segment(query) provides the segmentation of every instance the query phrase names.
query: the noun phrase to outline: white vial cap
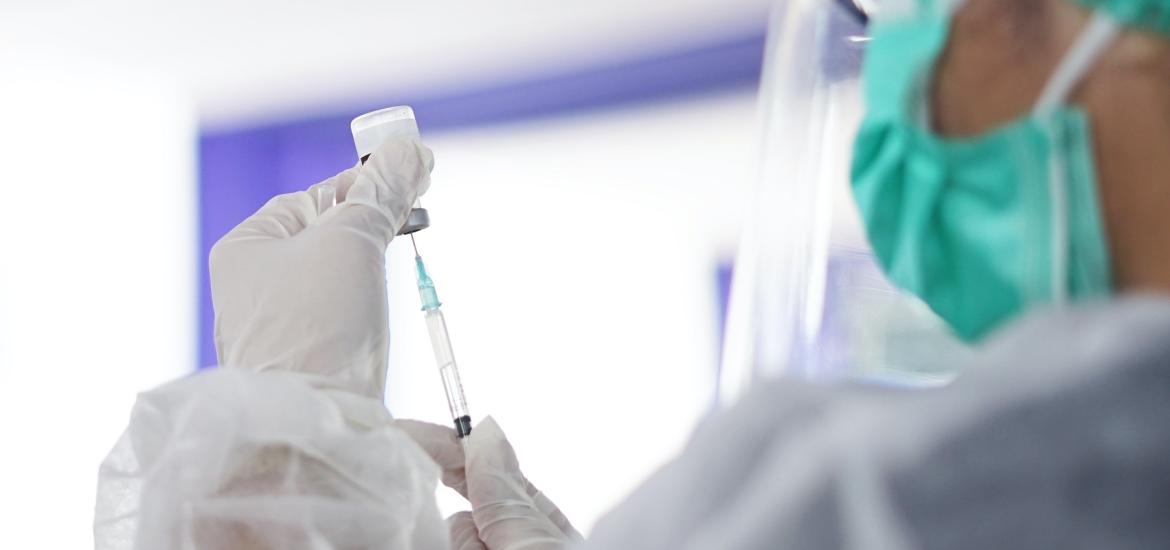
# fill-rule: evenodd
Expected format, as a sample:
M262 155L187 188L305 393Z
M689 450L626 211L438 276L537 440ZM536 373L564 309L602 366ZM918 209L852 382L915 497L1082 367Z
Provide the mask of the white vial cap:
M419 132L412 107L406 106L396 106L378 110L358 116L351 123L351 130L359 159L369 155L384 141L390 138L404 136L419 139Z

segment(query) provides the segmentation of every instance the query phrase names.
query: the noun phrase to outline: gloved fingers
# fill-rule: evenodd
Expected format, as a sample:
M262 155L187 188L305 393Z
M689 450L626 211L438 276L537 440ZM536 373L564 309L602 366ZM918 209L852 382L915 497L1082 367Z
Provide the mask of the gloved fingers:
M351 168L312 186L306 191L283 194L275 196L254 213L226 234L222 240L226 242L249 239L278 239L290 237L299 233L313 220L317 218L319 210L318 198L320 189L329 186L337 188L348 183L350 186L357 175L356 169Z
M356 164L355 165L339 173L335 176L311 186L308 190L309 196L313 199L317 212L321 212L325 209L343 201L345 191L351 187L359 172L360 165ZM320 202L323 198L332 200L334 204L328 204L323 208ZM321 193L325 189L333 191L331 193L327 192Z
M361 160L348 171L352 173L352 177L343 180L339 180L337 184L337 202L344 202L346 197L349 197L350 189L356 183L358 174L363 170L366 165L370 165L374 170L378 170L376 165L371 165L370 160L374 159L374 154L378 154L379 159L393 156L393 153L389 154L380 154L377 149L373 151L363 164ZM431 173L431 167L434 166L434 154L424 145L419 144L426 150L426 156L429 160L425 159L427 174ZM383 144L383 146L390 147L401 147L401 145L392 145Z
M566 540L566 533L552 521L548 515L539 508L527 490L528 483L520 472L515 453L497 423L489 416L477 425L465 442L467 491L468 498L472 505L472 512L482 540L493 550L513 548L560 548Z
M488 550L488 547L480 540L478 531L471 513L467 511L461 511L451 516L447 519L447 523L450 535L452 550Z
M532 506L531 501L525 498L517 500L501 500L473 508L472 514L481 539L491 550L561 550L569 540L551 521Z
M434 164L433 154L430 149L414 138L395 138L384 141L360 167L356 179L344 188L342 196L346 202L360 202L365 201L375 205L384 203L387 196L399 196L407 198L407 202L412 203L429 189L430 181L429 176Z
M417 420L397 419L391 424L406 433L440 466L442 473L442 482L466 498L467 494L467 487L465 473L465 456L463 447L456 437L456 433L452 428Z
M574 540L583 540L583 536L575 528L568 519L550 499L540 491L529 481L525 478L525 488L527 493L539 510L546 515L553 524L566 536Z
M413 200L424 195L429 188L430 183L429 176L435 166L433 152L419 140L414 138L393 138L385 141L374 151L362 166L367 174L372 171L384 180L390 180L392 175L406 176L408 180L416 182Z
M520 492L526 495L524 479L520 472L517 458L513 449L497 422L490 415L475 426L468 438L463 449L466 454L466 465L470 475L472 469L485 473L505 473L514 478Z
M338 202L368 200L369 194L383 192L393 195L407 196L411 204L429 189L430 180L429 176L434 164L434 157L430 149L414 138L395 138L384 141L368 158L365 163L357 165L357 177L338 186ZM351 192L357 193L351 198ZM371 202L377 203L377 198Z
M375 242L384 248L403 225L415 200L429 188L430 181L429 174L433 164L433 156L429 149L416 140L407 138L387 139L358 169L352 184L339 187L339 211L330 218L323 220L323 224L341 227L375 238Z
M276 195L258 210L222 237L221 242L229 242L254 239L278 239L290 237L302 231L317 214L316 203L307 191Z

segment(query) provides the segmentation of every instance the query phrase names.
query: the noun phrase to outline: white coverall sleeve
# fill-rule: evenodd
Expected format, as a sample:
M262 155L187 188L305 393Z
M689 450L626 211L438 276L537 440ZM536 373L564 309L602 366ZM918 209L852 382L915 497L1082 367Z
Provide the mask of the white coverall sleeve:
M435 494L440 469L407 434L392 426L387 415L380 427L365 427L373 418L348 418L354 403L337 403L300 374L219 368L194 375L139 395L128 428L100 467L94 535L97 550L238 550L271 549L301 550L382 549L442 550L449 548L447 526L436 507Z
M1137 549L1163 547L1170 538L1170 440L1165 434L1170 422L1170 299L1146 297L1034 316L997 335L951 387L930 391L813 386L781 381L761 384L730 409L714 416L700 426L683 452L598 523L580 550L726 550L803 549L957 550L1083 548Z

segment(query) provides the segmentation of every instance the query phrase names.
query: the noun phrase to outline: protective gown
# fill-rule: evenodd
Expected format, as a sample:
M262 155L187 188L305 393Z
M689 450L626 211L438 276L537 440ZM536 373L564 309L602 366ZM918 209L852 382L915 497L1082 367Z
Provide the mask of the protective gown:
M940 390L911 392L870 387L825 387L778 381L759 385L734 406L702 423L681 455L650 478L627 500L597 524L584 550L835 548L897 549L1078 548L1142 549L1164 547L1170 539L1170 336L1170 298L1137 296L1068 311L1036 314L998 334L953 384Z

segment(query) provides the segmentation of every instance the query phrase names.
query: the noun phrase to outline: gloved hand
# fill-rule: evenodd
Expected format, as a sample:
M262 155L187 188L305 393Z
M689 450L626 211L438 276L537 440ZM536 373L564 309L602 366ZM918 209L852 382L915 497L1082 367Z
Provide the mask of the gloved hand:
M466 497L473 507L470 515L473 525L469 525L466 513L457 514L448 520L454 550L473 550L484 548L491 550L539 550L563 548L568 542L582 539L580 534L554 504L523 476L514 451L496 422L489 416L477 425L464 443L459 443L452 428L411 420L397 420L394 424L409 434L442 467L442 482ZM472 526L477 532L477 537L470 536Z
M427 190L433 158L429 150L414 139L393 139L380 146L363 165L351 168L304 191L277 196L217 242L210 252L211 294L216 314L214 336L220 365L251 370L279 369L317 375L343 389L381 400L384 393L388 344L388 313L385 265L385 249L404 222L415 199ZM338 204L318 215L317 190L321 185L335 185Z
M450 543L451 550L488 550L487 546L480 540L478 530L474 522L474 518L471 512L466 511L462 511L452 515L447 520L447 524L450 536Z

